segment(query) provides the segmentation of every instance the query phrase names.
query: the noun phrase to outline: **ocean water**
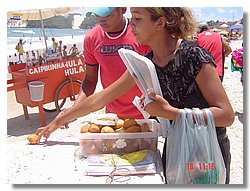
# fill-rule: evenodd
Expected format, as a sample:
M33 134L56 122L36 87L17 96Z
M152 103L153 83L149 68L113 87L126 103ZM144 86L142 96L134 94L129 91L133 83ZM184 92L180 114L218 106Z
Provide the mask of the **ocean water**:
M40 54L44 53L46 48L42 31L40 28L7 28L7 61L6 65L8 66L10 61L16 60L19 59L13 55L18 52L15 48L17 43L18 43L20 38L21 38L26 41L23 47L25 52L29 52L29 55L31 55L31 51L34 50L39 50ZM46 28L45 33L47 37L47 46L48 48L52 47L52 38L53 36L58 43L61 39L62 41L62 45L67 45L67 51L70 51L69 50L73 44L77 45L78 50L83 50L83 43L85 35L89 30L77 29L56 29L54 28L50 29ZM7 72L7 79L12 79L11 74ZM25 53L23 59L24 61L25 59Z
M40 50L45 49L45 46L43 34L41 29L39 28L7 28L7 51L8 55L6 56L12 55L17 52L15 49L15 47L19 40L21 38L27 42L24 45L24 50L27 51L36 50ZM77 44L79 50L83 49L83 43L85 35L89 30L77 29L59 29L51 28L53 29L44 28L47 39L47 46L50 47L52 46L52 42L51 38L54 37L57 42L61 40L62 40L63 45L68 45L68 50L74 43Z

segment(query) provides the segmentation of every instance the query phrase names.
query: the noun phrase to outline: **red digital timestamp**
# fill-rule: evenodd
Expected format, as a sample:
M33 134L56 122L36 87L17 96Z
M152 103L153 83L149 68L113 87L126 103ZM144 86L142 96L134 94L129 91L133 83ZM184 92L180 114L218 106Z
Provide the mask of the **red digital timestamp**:
M198 163L198 165L194 165L196 164L191 162L189 163L187 163L187 168L189 171L193 171L195 167L196 166L197 166L199 170L215 170L215 164L213 163Z

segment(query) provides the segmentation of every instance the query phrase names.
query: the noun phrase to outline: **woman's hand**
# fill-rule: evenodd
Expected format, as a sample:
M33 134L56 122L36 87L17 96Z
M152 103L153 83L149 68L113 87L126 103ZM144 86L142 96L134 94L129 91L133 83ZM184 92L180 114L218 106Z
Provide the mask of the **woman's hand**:
M38 144L43 136L44 137L46 142L47 140L52 132L53 132L58 128L60 128L50 124L44 127L41 127L37 129L36 133L38 136Z
M157 95L153 92L148 92L148 95L153 101L146 105L144 109L146 111L152 116L156 116L161 117L172 120L175 120L176 118L177 112L178 114L178 109L171 106L167 100L166 100L161 96Z
M162 97L158 95L157 95L153 92L149 92L148 95L153 101L148 104L144 107L144 110L148 112L151 116L162 116L162 115L164 112L164 107L167 107L169 105L167 101Z
M50 135L50 134L54 132L55 130L59 128L63 128L63 125L58 125L57 123L57 119L62 118L66 111L66 109L64 110L62 110L51 123L44 127L41 127L37 129L36 133L38 136L38 144L43 136L44 137L46 142ZM63 124L65 125L69 124L67 123Z
M72 108L62 110L55 118L51 123L44 127L40 127L36 132L36 133L38 136L38 144L43 136L45 139L45 141L49 138L50 134L54 132L56 129L61 128L61 129L68 128L68 124L71 122L75 121L78 118L74 118L71 116L69 116L70 114L75 113L69 111L69 110L74 107L70 107Z

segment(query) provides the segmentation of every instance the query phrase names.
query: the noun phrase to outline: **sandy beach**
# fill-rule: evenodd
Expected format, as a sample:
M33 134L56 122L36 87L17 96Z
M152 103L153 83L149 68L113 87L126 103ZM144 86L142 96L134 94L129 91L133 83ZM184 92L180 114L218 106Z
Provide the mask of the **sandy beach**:
M41 125L38 108L28 108L30 119L26 120L24 117L22 105L17 103L16 100L14 91L7 92L7 178L7 183L10 184L89 184L91 180L85 179L83 178L80 164L75 159L75 152L79 146L77 138L73 136L74 132L78 132L80 127L77 121L70 125L70 129L59 129L52 134L47 144L33 145L28 144L27 137L30 134L35 132ZM231 164L231 171L230 184L242 184L246 177L244 177L244 159L243 144L244 140L243 135L243 87L240 81L240 72L231 72L230 65L230 56L226 60L226 63L225 75L223 85L232 104L235 114L235 120L233 124L227 128L228 135L231 142L231 153L232 157ZM46 112L45 114L47 123L48 123L56 116L57 112ZM242 41L232 41L231 46L233 50L241 47ZM163 142L161 137L159 140L159 149L162 149ZM149 180L148 184L161 183L161 181L157 182L152 181ZM100 83L96 91L102 90L101 89ZM79 119L81 122L82 118Z

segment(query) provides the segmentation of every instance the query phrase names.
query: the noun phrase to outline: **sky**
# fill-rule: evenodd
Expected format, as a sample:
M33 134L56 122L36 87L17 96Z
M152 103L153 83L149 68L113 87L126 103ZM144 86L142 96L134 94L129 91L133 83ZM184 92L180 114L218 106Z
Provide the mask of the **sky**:
M243 18L243 7L198 7L190 7L193 11L193 13L197 20L201 22L204 22L212 20L216 21L218 20L223 22L232 21L237 21Z
M197 21L201 22L205 22L213 20L216 21L218 20L222 22L232 21L236 21L240 20L243 16L243 7L194 7L190 6L191 10L192 10L193 14L197 20ZM131 16L129 9L126 14L126 16L130 18Z
M233 21L239 21L243 16L243 8L241 7L188 7L192 9L193 14L197 20L197 21L201 22L205 22L213 20L216 21L218 20L222 22ZM72 12L77 13L79 13L83 15L81 16L85 16L86 11L90 8L88 7L80 7ZM131 18L131 16L129 8L128 8L126 13L125 16L129 18ZM82 18L78 18L81 19L82 22Z

